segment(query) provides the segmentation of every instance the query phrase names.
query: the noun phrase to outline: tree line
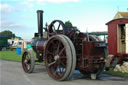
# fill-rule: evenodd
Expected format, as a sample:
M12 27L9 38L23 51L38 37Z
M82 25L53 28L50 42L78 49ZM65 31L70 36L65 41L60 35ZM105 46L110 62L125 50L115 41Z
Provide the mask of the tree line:
M3 37L8 37L8 39L15 38L16 37L14 33L13 34L10 30L6 30L1 32L0 31L0 36Z

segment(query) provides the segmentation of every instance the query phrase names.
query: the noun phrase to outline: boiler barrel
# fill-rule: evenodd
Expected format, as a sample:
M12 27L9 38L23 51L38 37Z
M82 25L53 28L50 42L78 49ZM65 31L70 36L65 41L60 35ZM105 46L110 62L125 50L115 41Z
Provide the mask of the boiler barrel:
M39 40L36 45L36 48L37 52L42 53L44 53L45 48L46 44L46 41L42 40Z

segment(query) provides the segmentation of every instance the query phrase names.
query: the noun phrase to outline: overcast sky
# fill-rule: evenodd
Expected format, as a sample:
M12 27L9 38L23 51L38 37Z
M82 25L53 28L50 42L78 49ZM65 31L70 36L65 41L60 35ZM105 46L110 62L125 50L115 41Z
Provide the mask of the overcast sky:
M87 29L89 32L100 31L107 31L107 26L105 25L108 21L112 20L114 16L118 11L125 12L127 11L128 5L128 0L1 0L0 7L0 15L1 17L0 24L1 22L0 31L6 30L10 30L16 34L16 35L21 37L24 39L31 39L34 35L35 32L37 32L37 18L36 11L39 10L44 10L44 25L47 21L49 25L51 22L52 21L56 19L62 20L64 22L70 20L73 24L73 25L78 27L82 32L86 32Z

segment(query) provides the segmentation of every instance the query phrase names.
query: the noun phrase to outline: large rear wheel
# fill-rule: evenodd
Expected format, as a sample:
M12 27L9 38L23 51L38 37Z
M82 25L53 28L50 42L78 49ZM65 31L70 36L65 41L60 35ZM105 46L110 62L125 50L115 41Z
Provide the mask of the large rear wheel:
M52 36L48 41L45 49L45 65L48 73L50 77L51 77L56 80L62 80L60 81L70 79L73 72L75 68L76 62L76 60L75 51L74 52L73 49L76 50L74 49L74 45L72 44L70 39L64 35L54 35L56 36Z

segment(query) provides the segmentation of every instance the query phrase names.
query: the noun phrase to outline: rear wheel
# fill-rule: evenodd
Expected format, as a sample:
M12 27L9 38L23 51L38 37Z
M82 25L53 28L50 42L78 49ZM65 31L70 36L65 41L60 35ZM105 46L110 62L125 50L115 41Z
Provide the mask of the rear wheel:
M48 40L45 51L45 65L48 73L50 77L51 77L56 80L62 80L60 81L70 79L73 72L75 68L76 63L75 59L76 60L75 52L73 52L74 45L73 47L73 45L69 39L67 39L67 37L63 35L57 35L53 36Z

